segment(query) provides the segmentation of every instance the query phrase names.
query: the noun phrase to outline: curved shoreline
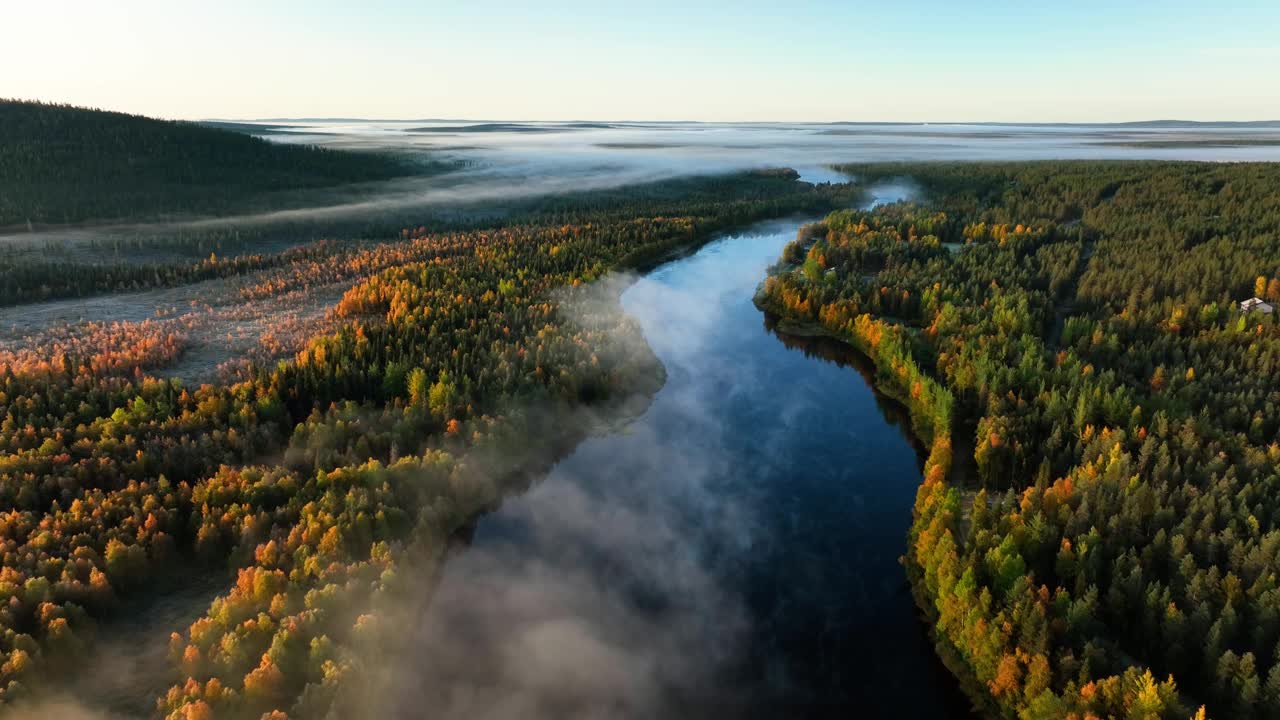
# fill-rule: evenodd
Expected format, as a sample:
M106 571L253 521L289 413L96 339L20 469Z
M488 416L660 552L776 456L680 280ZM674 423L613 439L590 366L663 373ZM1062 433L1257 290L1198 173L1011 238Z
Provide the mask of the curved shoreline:
M422 627L423 667L446 660L461 642L469 655L502 657L527 650L520 640L552 623L569 623L627 657L660 657L680 647L669 662L696 657L697 671L675 678L636 669L644 698L685 715L768 717L766 708L799 715L842 707L890 718L907 706L925 717L969 718L969 703L941 662L909 602L899 560L922 460L901 404L876 390L869 363L857 362L858 375L845 372L857 356L832 343L793 344L762 322L751 297L758 280L807 216L755 225L743 232L718 234L705 252L660 269L628 290L623 302L670 375L650 410L623 433L589 441L525 493L507 497L498 511L481 517L464 552L451 557ZM428 681L406 677L407 703L427 689L430 698L520 682L499 663ZM544 615L506 597L562 597L566 587L587 601L566 617L562 609ZM570 686L557 692L565 703L591 702L590 682L581 696ZM755 435L752 427L780 414L794 420L789 430L773 425ZM502 596L478 603L473 594L501 579ZM494 628L479 641L456 628ZM652 624L652 633L630 638L626 629ZM683 628L677 642L662 628ZM706 622L737 618L714 630Z
M928 449L911 524L908 529L908 551L900 558L914 600L934 644L937 657L952 674L960 689L972 704L975 714L997 714L977 677L948 638L937 630L938 613L924 583L923 570L912 552L919 525L923 500L932 485L939 484L946 489L952 487L953 461L951 427L943 429L925 423L923 414L912 409L909 390L891 382L887 370L871 353L868 338L834 331L818 322L799 320L789 315L786 310L769 301L762 282L752 301L765 315L777 318L777 328L784 332L803 337L821 337L840 343L867 360L878 372L873 384L875 390L903 406L910 417L909 430L920 445ZM770 277L788 268L783 262L770 270ZM877 318L864 314L874 322L884 322Z

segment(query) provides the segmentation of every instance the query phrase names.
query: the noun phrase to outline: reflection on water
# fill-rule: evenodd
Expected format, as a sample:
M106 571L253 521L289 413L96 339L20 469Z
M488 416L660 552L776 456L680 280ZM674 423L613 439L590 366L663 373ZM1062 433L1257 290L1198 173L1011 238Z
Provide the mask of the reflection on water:
M807 357L819 359L857 372L869 386L874 387L876 380L876 368L868 357L855 351L844 343L825 336L809 336L793 335L777 328L777 317L766 312L763 326L788 348L803 353ZM910 413L902 403L890 397L876 393L877 406L887 422L899 428L917 450L919 466L922 472L929 449L911 433Z
M420 630L420 650L398 714L418 718L425 707L442 717L769 717L859 713L859 717L963 717L966 706L934 657L899 566L921 464L899 410L875 394L854 357L828 342L774 336L751 301L754 289L800 223L791 221L765 224L710 244L695 255L664 265L636 282L622 297L669 374L649 410L621 433L589 439L534 488L479 521L470 547L450 561Z

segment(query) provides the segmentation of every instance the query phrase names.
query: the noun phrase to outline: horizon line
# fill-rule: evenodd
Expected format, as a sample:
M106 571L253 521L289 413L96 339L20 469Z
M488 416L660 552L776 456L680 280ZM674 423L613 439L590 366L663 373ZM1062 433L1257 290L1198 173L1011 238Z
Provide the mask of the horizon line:
M870 125L895 126L963 125L1012 126L1126 126L1181 125L1246 126L1280 125L1280 118L1252 120L1194 120L1170 118L1138 120L1096 121L1064 121L924 120L837 120L831 121L809 120L721 120L591 119L572 118L564 119L470 118L384 118L341 116L308 116L298 117L277 116L252 118L209 117L187 120L193 122L238 122L243 123L298 122L431 123L514 123L537 124L591 123L600 124L661 124L668 125L691 124L728 125Z
M1280 126L1280 118L1244 120L1197 120L1173 118L1104 121L1048 120L1009 121L1005 120L710 120L685 119L671 120L645 119L586 119L580 118L542 119L441 117L411 118L383 118L348 116L326 116L200 117L192 118L168 117L127 110L117 110L54 100L34 98L0 97L0 102L46 104L102 112L111 112L170 121L255 123L308 122L425 123L496 123L561 124L568 123L680 125L684 124L729 125L797 125L908 126L940 125L945 126L1066 126L1085 127L1144 126Z

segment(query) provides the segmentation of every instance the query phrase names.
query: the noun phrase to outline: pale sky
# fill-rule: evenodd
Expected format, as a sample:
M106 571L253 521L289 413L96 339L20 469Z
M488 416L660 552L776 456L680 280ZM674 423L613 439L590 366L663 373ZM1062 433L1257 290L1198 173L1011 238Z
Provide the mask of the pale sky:
M49 100L172 118L304 117L763 121L1117 121L1155 119L1236 120L1280 119L1280 0L1203 2L893 0L884 2L710 2L651 0L628 2L332 0L0 0L0 97Z

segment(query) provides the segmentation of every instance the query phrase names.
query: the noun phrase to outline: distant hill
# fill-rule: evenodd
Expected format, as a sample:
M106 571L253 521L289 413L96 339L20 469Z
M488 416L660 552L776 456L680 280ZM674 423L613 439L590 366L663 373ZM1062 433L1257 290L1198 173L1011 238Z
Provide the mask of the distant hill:
M70 223L86 221L154 218L161 216L214 214L270 207L273 193L387 179L423 172L422 165L391 155L332 150L307 146L276 144L241 132L113 112L25 101L0 100L0 227L30 223Z
M202 126L225 130L229 130L256 135L264 135L297 130L307 130L303 126L283 124L265 124L246 122L211 120L201 120L196 123Z

